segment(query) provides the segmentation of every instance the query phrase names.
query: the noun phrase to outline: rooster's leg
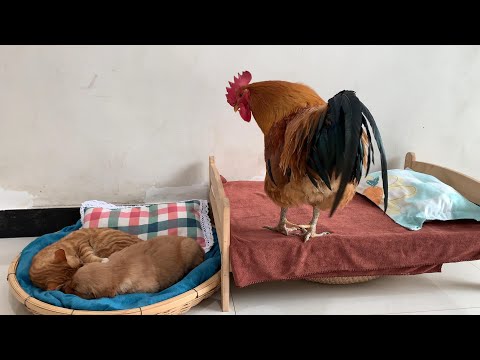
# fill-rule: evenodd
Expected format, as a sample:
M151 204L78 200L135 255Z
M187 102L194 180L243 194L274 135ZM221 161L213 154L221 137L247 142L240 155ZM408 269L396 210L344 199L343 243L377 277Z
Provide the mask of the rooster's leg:
M310 238L323 236L331 233L327 232L323 232L319 234L316 233L316 227L318 219L320 213L320 209L318 207L314 207L313 210L313 214L311 222L309 226L308 225L308 229L309 230L305 229L304 240L304 242L307 242Z
M273 227L267 226L262 227L270 230L281 233L285 235L289 235L289 232L294 231L299 229L297 226L293 227L287 227L287 223L292 224L287 221L286 217L288 208L283 208L282 206L280 216L280 220L277 226Z

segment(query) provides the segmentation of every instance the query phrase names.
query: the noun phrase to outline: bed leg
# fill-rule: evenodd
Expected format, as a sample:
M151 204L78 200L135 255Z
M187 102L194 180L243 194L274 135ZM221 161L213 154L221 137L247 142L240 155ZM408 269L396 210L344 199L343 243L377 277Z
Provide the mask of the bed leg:
M221 254L221 304L223 312L228 312L230 309L229 304L230 306L230 252L229 254L230 246L230 207L228 199L224 199L223 226L223 237L222 241L223 245L221 249L222 253Z
M229 308L230 302L230 284L229 263L225 264L225 262L222 262L221 273L221 302L222 312L226 312L230 311L230 306Z

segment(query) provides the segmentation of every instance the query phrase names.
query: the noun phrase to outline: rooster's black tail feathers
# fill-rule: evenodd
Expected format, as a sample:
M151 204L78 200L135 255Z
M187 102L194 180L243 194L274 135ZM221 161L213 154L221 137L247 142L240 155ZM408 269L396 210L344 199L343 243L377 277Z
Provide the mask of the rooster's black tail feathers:
M380 134L373 117L368 109L357 97L354 91L343 90L329 100L327 112L322 114L309 148L307 163L308 167L320 177L327 187L331 189L330 179L334 170L336 174L341 176L340 184L330 213L331 217L338 206L345 191L347 184L352 181L360 181L363 166L364 150L361 139L364 128L368 138L367 166L366 175L370 168L370 162L374 163L374 153L371 134L368 125L370 125L380 153L382 178L384 193L384 208L386 212L388 200L388 189L387 166L384 148ZM311 173L307 172L308 178L314 179ZM318 186L317 181L312 181L313 185Z

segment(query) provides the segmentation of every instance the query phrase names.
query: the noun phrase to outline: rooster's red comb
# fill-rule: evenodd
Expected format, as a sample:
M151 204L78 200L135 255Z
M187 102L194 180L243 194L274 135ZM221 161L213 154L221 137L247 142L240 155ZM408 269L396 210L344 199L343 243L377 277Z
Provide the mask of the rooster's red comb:
M235 106L236 102L236 93L237 91L240 87L248 85L252 78L252 74L248 71L244 71L242 74L238 73L238 78L234 76L234 82L229 82L230 87L226 88L227 93L226 95L227 101L231 106Z

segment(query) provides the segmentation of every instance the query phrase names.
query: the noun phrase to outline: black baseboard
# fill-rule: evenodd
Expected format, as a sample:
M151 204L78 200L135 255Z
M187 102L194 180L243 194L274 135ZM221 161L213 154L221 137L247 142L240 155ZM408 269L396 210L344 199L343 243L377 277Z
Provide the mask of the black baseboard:
M67 226L75 224L80 218L80 214L79 207L73 207L69 208L50 208L28 209L0 210L0 238L25 237L34 237L55 232Z

